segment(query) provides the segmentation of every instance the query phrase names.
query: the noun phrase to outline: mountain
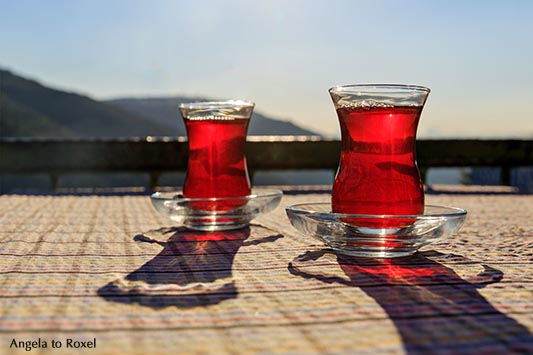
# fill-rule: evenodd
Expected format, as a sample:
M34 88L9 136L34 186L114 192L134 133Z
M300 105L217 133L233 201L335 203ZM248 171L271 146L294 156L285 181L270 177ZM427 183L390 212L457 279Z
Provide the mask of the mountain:
M8 136L15 137L25 136L64 137L77 137L75 132L58 124L46 115L16 103L0 92L0 137L4 137Z
M177 107L181 102L206 101L206 98L183 97L161 98L127 98L105 101L97 101L86 96L75 93L67 92L48 87L36 81L15 74L9 71L0 69L0 137L54 137L61 138L84 137L103 137L154 136L186 136L185 128ZM259 113L254 113L249 128L249 135L316 135L315 133L301 128L289 122L272 119Z
M107 103L113 105L134 114L138 114L150 118L157 123L174 127L167 135L186 135L185 127L178 109L179 103L205 101L214 101L201 97L180 97L152 98L123 98L105 101ZM318 135L317 133L301 128L289 122L270 118L258 112L254 112L249 126L248 135Z
M114 137L160 135L167 135L172 128L142 116L106 103L97 101L85 96L54 89L43 85L35 81L16 75L9 71L0 70L0 136L61 137Z

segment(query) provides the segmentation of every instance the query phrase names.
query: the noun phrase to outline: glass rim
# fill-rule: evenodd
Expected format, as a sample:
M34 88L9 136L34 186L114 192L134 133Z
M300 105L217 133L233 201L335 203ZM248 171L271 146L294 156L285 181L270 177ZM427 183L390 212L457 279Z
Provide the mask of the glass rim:
M427 87L419 85L403 84L350 84L346 85L339 85L331 87L328 91L330 93L338 93L342 92L347 93L354 93L366 91L360 89L368 89L368 91L378 92L380 91L384 93L389 92L396 90L405 90L405 91L430 93L431 89Z
M196 109L203 109L212 107L215 108L231 106L232 107L240 107L244 108L246 107L253 108L255 105L255 103L251 101L245 100L235 99L230 100L218 101L200 101L196 102L180 103L177 108Z

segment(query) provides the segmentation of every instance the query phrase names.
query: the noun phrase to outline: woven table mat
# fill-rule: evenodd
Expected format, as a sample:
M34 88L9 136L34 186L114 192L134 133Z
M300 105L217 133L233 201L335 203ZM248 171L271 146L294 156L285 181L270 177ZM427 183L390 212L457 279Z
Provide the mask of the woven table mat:
M50 196L16 195L0 196L0 353L29 353L11 346L13 341L46 341L48 349L34 348L30 353L69 354L77 351L88 354L296 354L317 353L332 354L480 354L533 353L533 278L532 197L515 195L428 195L427 203L467 208L469 215L462 230L452 238L427 246L414 257L391 262L371 261L360 263L334 255L319 242L302 235L291 227L283 208L293 203L329 200L326 194L286 195L276 210L255 220L250 227L236 231L211 233L193 232L171 223L156 213L147 196ZM66 348L67 339L85 343L96 340L95 348ZM61 348L51 348L51 340L61 341Z

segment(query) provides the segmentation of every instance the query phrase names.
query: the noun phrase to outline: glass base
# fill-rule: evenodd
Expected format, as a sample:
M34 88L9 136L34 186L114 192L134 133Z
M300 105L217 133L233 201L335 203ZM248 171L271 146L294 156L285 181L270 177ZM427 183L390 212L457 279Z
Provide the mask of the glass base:
M204 231L222 231L239 229L247 227L249 224L248 222L244 223L240 223L237 220L233 221L218 222L216 221L202 223L200 222L197 223L193 222L188 223L184 221L184 225L188 228L193 230Z

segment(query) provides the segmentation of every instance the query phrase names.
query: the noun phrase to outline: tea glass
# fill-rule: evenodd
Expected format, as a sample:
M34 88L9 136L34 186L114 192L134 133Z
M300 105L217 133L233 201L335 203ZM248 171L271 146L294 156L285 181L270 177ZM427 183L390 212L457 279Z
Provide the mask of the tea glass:
M303 203L286 207L286 211L291 223L296 229L321 241L340 254L362 257L391 258L411 255L421 247L442 237L450 235L459 230L468 212L460 208L424 205L424 191L416 160L416 135L419 119L430 90L422 86L400 85L372 85L350 85L333 87L329 91L337 113L341 130L341 156L332 191L331 202L323 203Z
M171 219L192 229L208 231L228 230L246 227L252 219L261 214L271 211L279 204L282 194L280 190L264 189L252 189L248 173L245 154L246 134L254 106L253 102L238 100L231 101L186 103L178 105L187 130L189 150L187 173L182 192L156 193L152 195L152 202L157 211Z
M187 130L189 150L187 173L183 189L183 195L187 198L213 198L247 196L251 193L251 186L246 164L245 153L246 134L254 106L253 102L237 100L232 101L188 103L180 104L179 108Z
M423 185L416 162L416 133L421 113L430 90L420 86L394 85L350 85L333 87L329 91L336 109L341 129L342 140L340 161L332 192L332 211L336 213L378 215L416 215L424 212L424 196ZM389 227L388 222L392 222L391 228L398 222L382 220L377 227L384 228Z

